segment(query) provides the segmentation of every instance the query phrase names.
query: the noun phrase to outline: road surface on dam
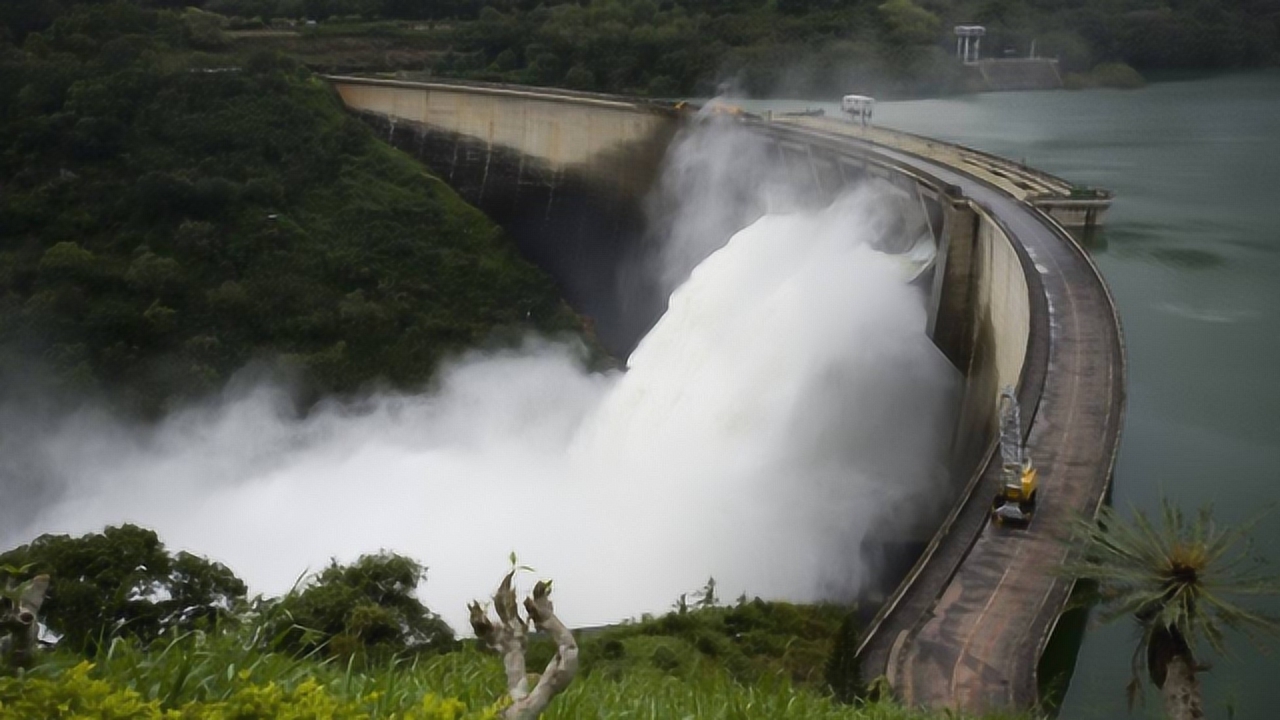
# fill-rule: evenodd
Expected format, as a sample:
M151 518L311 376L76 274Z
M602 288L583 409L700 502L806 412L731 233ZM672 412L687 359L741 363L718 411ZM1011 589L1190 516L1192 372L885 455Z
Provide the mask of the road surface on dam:
M1070 593L1072 582L1057 573L1068 550L1061 539L1065 523L1075 515L1092 515L1105 498L1114 463L1124 405L1124 361L1118 320L1106 287L1085 251L1042 215L1001 188L930 159L876 145L875 152L958 188L998 219L1025 250L1038 275L1043 294L1039 323L1033 317L1031 349L1024 372L1024 390L1037 393L1026 446L1041 475L1039 510L1026 530L999 529L987 523L988 511L1001 483L998 462L991 462L961 508L937 552L864 650L868 676L882 669L904 703L975 711L1035 705L1038 697L1036 665ZM856 138L859 129L835 122L797 121L810 131Z

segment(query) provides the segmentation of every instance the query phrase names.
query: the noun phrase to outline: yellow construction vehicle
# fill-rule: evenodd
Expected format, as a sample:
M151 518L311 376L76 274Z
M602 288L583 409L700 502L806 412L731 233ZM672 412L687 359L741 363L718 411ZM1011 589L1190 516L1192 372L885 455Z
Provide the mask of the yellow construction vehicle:
M692 112L707 116L728 116L734 118L744 118L750 116L744 109L738 106L726 103L717 99L713 99L704 105L697 105L684 101L677 102L672 108L678 112Z
M999 401L1000 429L1000 441L1002 486L992 505L992 521L998 525L1025 527L1030 523L1036 508L1038 485L1037 472L1027 454L1023 440L1019 406L1013 387L1004 387Z

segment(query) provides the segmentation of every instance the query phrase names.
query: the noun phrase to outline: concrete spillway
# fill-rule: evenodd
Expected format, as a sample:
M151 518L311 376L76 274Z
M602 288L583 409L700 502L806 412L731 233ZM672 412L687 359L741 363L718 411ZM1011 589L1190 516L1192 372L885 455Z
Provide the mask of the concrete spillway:
M1061 226L1094 222L1106 205L1106 196L1085 196L1060 180L991 156L903 134L808 118L771 121L742 118L741 123L766 141L776 161L815 198L832 198L847 186L874 177L892 186L935 235L940 255L932 286L930 333L935 343L966 377L952 470L958 480L955 505L869 626L859 646L865 678L884 674L907 703L977 709L1033 706L1038 701L1037 662L1066 603L1072 584L1053 573L1066 551L1057 539L1063 522L1074 513L1094 513L1108 492L1124 405L1124 355L1118 320L1104 282L1086 253ZM653 183L666 148L686 117L669 107L617 98L519 88L334 77L330 80L350 109L362 115L396 145L416 155L472 202L509 229L527 254L561 280L571 303L600 321L603 343L623 353L662 308L661 289L639 285L615 292L627 280L614 274L627 254L642 251L644 193ZM1016 386L1030 452L1040 470L1044 495L1034 522L1026 530L1000 531L987 524L987 511L999 485L994 442L999 388Z

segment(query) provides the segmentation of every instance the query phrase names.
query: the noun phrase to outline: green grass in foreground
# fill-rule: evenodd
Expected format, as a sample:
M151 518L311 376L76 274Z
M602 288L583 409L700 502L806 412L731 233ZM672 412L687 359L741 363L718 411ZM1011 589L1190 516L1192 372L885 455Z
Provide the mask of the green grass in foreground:
M39 718L238 718L414 718L436 720L476 720L501 712L506 692L501 660L476 650L474 641L454 642L452 634L414 595L425 570L411 559L387 553L362 557L350 566L331 565L282 598L244 597L244 586L225 568L188 554L170 555L153 532L129 525L76 539L48 535L0 557L0 580L41 572L52 576L49 602L42 608L44 621L63 638L57 650L42 657L33 669L7 677L0 666L0 720ZM925 720L934 716L884 703L842 705L833 700L832 686L853 697L860 674L847 649L857 633L857 616L848 605L803 605L742 597L729 606L720 603L711 579L701 591L680 597L672 613L578 632L579 670L568 691L555 700L546 718L893 718ZM551 640L534 634L525 653L529 671L541 671L556 650ZM129 598L121 604L105 606L94 603L108 597ZM153 588L155 597L134 597L136 587Z
M491 717L501 709L504 683L499 659L469 649L410 662L390 663L359 672L349 665L259 652L249 634L204 635L195 632L145 649L124 640L109 646L90 662L70 653L57 653L21 679L0 678L0 720L32 718L425 718L448 720ZM617 678L601 673L586 673L550 705L547 720L583 718L716 718L924 720L941 716L882 702L842 706L819 692L795 686L788 678L765 677L748 686L735 682L724 668L700 658L682 675L671 675L653 668L637 668Z

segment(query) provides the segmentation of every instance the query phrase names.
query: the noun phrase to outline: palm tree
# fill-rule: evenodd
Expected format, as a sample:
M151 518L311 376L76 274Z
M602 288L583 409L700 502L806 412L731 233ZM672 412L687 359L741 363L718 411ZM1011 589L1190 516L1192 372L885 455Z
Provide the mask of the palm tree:
M1064 567L1071 576L1094 583L1104 622L1132 615L1142 634L1132 660L1133 675L1128 687L1130 706L1141 693L1143 668L1151 681L1162 692L1166 714L1173 720L1204 718L1201 689L1197 673L1208 668L1197 663L1196 652L1206 645L1218 654L1225 653L1225 630L1241 630L1253 637L1280 632L1280 620L1236 604L1231 597L1280 593L1280 578L1262 573L1259 559L1251 553L1249 533L1256 521L1225 528L1214 523L1210 506L1206 505L1192 519L1164 500L1158 525L1139 510L1129 522L1108 507L1101 511L1096 520L1080 519L1073 524L1073 541L1080 550Z

